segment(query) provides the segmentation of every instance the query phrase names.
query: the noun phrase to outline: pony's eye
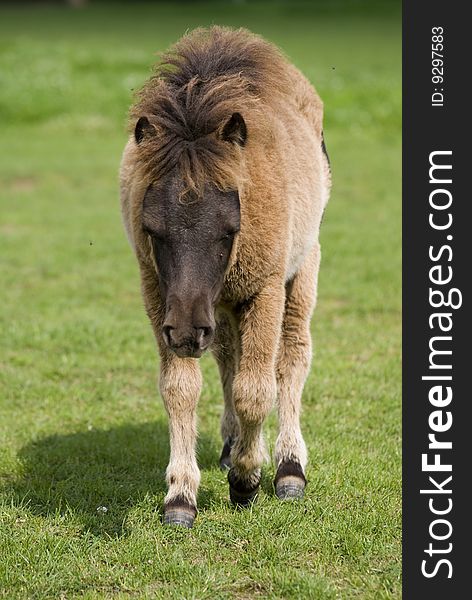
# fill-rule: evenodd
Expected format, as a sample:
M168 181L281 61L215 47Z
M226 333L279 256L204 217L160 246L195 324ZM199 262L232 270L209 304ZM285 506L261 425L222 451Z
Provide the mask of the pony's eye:
M233 239L236 234L237 232L238 234L239 229L231 229L233 228L226 230L224 234L222 235L221 240Z
M235 234L231 232L227 232L221 236L219 241L222 243L227 243L232 242L234 235Z

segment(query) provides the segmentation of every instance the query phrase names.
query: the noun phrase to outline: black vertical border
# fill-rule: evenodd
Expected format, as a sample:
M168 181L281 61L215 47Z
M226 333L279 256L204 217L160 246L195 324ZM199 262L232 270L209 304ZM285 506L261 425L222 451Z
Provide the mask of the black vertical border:
M471 84L471 57L472 23L466 16L467 3L459 0L439 1L404 0L403 6L403 593L405 599L462 599L472 595L467 576L472 573L471 547L469 541L472 531L468 509L472 502L472 427L471 412L472 396L467 375L472 372L472 359L470 305L470 280L472 276L472 202L469 180L472 170L468 140L471 127L471 103L469 99ZM428 474L421 471L421 454L428 451L428 416L434 408L428 402L428 391L432 384L421 379L427 372L429 357L428 341L433 334L427 321L433 311L428 302L430 260L428 256L429 245L438 247L447 242L445 233L432 230L429 224L429 195L433 188L429 181L429 154L436 150L452 150L452 163L453 223L451 228L453 257L450 263L453 269L453 286L462 290L463 302L461 309L453 310L452 373L453 400L449 408L453 415L453 426L442 438L452 440L453 446L448 456L452 462L452 511L448 516L453 528L451 538L442 544L453 543L450 554L435 556L448 558L453 566L452 579L447 579L448 569L442 566L436 576L427 580L421 573L421 565L430 542L442 545L430 538L428 528L434 517L428 509L428 497L420 494L420 489L428 488ZM444 84L436 86L432 83L432 27L444 27ZM444 107L433 107L430 102L434 87L442 87L444 91Z

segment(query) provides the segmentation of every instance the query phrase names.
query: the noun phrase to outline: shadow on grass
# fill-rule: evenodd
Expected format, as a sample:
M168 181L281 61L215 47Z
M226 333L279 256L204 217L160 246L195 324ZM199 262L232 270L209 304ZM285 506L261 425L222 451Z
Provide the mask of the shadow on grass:
M84 528L96 535L118 536L127 534L126 522L128 513L138 504L147 504L155 507L157 519L161 517L163 499L166 491L165 472L169 456L169 446L167 422L158 421L153 423L126 425L107 430L92 430L65 435L53 435L28 444L20 450L19 457L22 463L22 476L10 483L4 491L12 498L15 505L24 507L33 514L41 516L71 515L83 523ZM200 441L199 463L202 470L216 467L218 458L215 442L202 435ZM199 495L199 509L205 509L213 499L210 491L202 490Z

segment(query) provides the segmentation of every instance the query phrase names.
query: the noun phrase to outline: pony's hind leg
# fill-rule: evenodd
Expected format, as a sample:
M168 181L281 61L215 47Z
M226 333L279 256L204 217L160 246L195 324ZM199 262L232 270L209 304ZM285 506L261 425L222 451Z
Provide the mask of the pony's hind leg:
M218 319L216 331L215 342L213 350L219 369L223 391L224 399L224 411L221 420L221 434L223 442L223 446L219 461L220 467L224 470L231 468L231 463L230 452L239 433L239 423L235 412L232 394L233 382L237 369L239 357L239 344L237 338L237 332L233 331L229 317L224 314Z
M299 498L303 496L306 481L304 471L307 460L307 453L300 427L300 415L302 391L311 364L312 346L310 330L310 319L316 300L317 280L320 257L320 248L317 244L293 280L287 285L285 310L277 364L279 434L276 442L275 457L277 470L274 483L277 496L282 499Z

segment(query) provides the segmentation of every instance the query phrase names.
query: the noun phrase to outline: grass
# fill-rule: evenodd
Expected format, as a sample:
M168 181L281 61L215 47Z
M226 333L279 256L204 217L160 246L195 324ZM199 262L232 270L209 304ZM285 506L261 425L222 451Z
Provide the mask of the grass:
M282 3L157 5L91 3L89 8L75 12L57 5L2 8L0 14L1 215L0 412L0 592L5 598L321 598L400 598L401 508L400 399L400 20L396 6L355 2L312 5ZM216 465L220 446L218 430L222 403L216 368L210 357L201 359L205 380L199 411L201 483L198 518L193 531L165 529L160 522L168 448L166 415L155 388L156 356L153 337L142 308L136 264L122 232L117 197L117 168L125 139L124 122L132 91L146 79L155 51L163 49L188 28L213 22L246 26L274 40L315 83L326 104L325 135L333 166L334 188L322 229L323 254L318 307L312 323L316 354L304 394L303 428L310 455L306 500L299 504L281 504L272 494L273 466L266 466L259 503L246 512L229 507L227 484ZM276 420L270 416L265 434L272 449L276 435Z

